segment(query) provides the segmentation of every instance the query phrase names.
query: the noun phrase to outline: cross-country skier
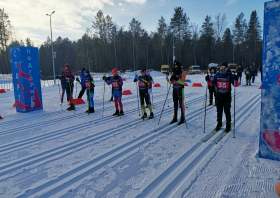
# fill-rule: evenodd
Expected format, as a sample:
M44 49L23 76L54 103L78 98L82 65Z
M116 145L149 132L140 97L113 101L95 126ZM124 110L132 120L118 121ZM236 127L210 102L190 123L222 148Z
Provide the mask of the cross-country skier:
M146 70L147 69L143 68L141 70L141 75L135 78L134 81L134 82L139 81L139 92L141 104L141 107L144 113L141 119L147 118L147 114L145 108L144 101L144 99L149 109L150 113L150 115L148 119L152 119L154 116L151 105L149 98L148 90L150 79L150 77L146 75Z
M93 101L94 93L94 87L95 87L93 78L92 77L90 74L89 70L85 70L84 75L85 76L84 79L84 83L86 88L87 98L89 109L84 113L94 113L94 99ZM77 81L80 83L81 83L79 79L77 77Z
M61 105L63 102L63 100L67 85L66 80L63 75L64 72L61 73L63 74L59 77L58 75L57 78L61 80L61 86L62 90L61 97ZM69 101L68 96L67 98L68 103Z
M258 70L257 65L256 67L255 62L253 62L251 66L251 73L252 83L254 83L255 79L255 75L257 74Z
M243 69L241 65L240 64L237 70L237 75L239 80L239 84L241 84L242 77Z
M179 124L179 125L185 123L185 117L184 98L184 87L186 75L187 74L183 71L182 70L181 63L179 62L175 62L173 65L173 72L171 73L171 77L169 81L170 85L172 82L173 86L173 94L174 112L174 116L172 122L171 120L171 124L177 122L178 103L178 101L181 109L181 118Z
M231 114L230 110L231 106L231 84L234 85L234 80L238 80L237 76L232 74L229 68L227 70L228 64L227 62L222 62L220 65L220 73L216 74L212 80L212 82L216 88L216 92L217 110L217 124L216 129L217 131L221 129L222 125L222 120L223 110L226 116L226 132L229 132L231 129ZM206 80L208 81L210 80L209 76L206 76Z
M152 103L151 102L151 98L152 86L154 83L153 79L150 75L150 71L148 70L146 70L146 74L149 78L148 91L149 97L149 101L151 105ZM145 107L148 108L148 106Z
M213 101L213 94L215 97L215 106L216 104L216 94L215 87L212 82L212 81L208 81L209 97L209 106L212 105ZM210 80L212 80L213 79L215 74L216 74L216 70L214 66L213 68L208 69L210 70L210 74L209 76Z
M67 97L70 102L70 107L66 109L69 110L67 111L74 110L75 108L72 95L73 95L73 93L74 83L73 83L75 78L74 73L74 72L69 69L69 64L67 63L65 63L65 70L62 74L62 77L60 78L64 78L66 82L66 89Z
M78 98L82 98L82 97L84 93L87 88L85 87L85 83L84 78L85 80L85 74L84 74L86 70L86 68L82 68L81 72L80 70L80 75L81 81L80 82L81 86L81 90L78 96Z
M246 78L246 85L249 85L247 84L251 85L251 77L252 73L251 75L251 70L249 66L247 66L245 73L244 71Z
M122 101L122 88L123 82L122 78L118 75L117 71L118 70L114 68L112 71L113 77L109 78L111 79L106 78L106 76L103 76L103 78L106 82L108 85L112 84L112 86L114 98L115 103L116 111L113 115L113 116L118 115L116 116L120 116L124 115ZM119 109L119 105L120 107L120 112Z

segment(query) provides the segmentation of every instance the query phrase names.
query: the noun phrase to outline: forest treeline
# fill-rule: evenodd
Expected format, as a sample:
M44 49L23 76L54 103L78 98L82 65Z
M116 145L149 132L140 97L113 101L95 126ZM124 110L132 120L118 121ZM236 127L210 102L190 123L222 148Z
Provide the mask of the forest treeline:
M202 69L206 69L209 63L218 63L225 61L232 63L236 63L244 67L250 65L254 61L258 66L262 64L262 31L257 13L256 11L252 11L248 23L243 12L238 15L233 24L228 24L226 14L218 14L213 17L207 14L202 25L192 23L182 7L175 7L173 17L168 25L163 15L158 21L158 25L153 32L147 32L142 26L141 22L134 18L129 22L127 30L113 22L113 18L108 15L104 15L102 11L98 11L93 20L92 27L87 28L84 35L79 40L71 40L67 38L58 37L53 43L56 54L55 62L56 70L56 74L61 73L65 62L70 64L72 70L77 71L84 67L89 69L94 72L106 72L114 68L121 70L136 70L144 67L151 69L160 70L161 65L172 65L173 61L173 43L175 60L180 61L185 69L189 68L192 65L200 65ZM4 9L0 9L0 73L11 73L9 50L10 47L24 46L34 46L30 38L18 41L13 35L12 26L8 15ZM51 43L49 36L43 44L39 47L39 57L41 74L45 76L49 76L53 74Z

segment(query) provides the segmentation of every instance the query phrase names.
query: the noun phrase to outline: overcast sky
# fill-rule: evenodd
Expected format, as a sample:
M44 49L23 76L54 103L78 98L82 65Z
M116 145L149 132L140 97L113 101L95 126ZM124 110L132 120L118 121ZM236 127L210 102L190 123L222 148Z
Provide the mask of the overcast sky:
M125 29L128 29L129 22L134 18L140 21L143 28L149 32L157 30L158 20L162 15L168 24L174 13L174 7L182 7L190 19L190 22L197 23L200 27L204 21L206 15L211 15L213 19L218 13L226 13L229 28L231 27L234 21L239 14L243 12L248 23L252 11L256 10L262 26L263 22L263 9L265 0L0 0L0 7L5 9L5 12L9 15L17 40L24 39L28 37L34 42L35 46L41 45L50 34L49 17L45 14L51 14L53 10L56 12L52 15L53 37L53 41L59 36L77 40L85 33L87 28L91 28L94 17L99 10L102 10L104 14L112 16L114 21L120 26L125 26Z

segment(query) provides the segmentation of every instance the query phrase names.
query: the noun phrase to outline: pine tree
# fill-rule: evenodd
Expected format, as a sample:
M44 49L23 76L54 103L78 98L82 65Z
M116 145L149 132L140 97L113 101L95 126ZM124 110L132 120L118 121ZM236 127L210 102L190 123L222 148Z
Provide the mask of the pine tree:
M221 44L222 50L222 61L224 61L231 62L232 58L233 43L232 41L233 37L231 33L231 30L228 28L227 28L224 33L224 35L223 35Z

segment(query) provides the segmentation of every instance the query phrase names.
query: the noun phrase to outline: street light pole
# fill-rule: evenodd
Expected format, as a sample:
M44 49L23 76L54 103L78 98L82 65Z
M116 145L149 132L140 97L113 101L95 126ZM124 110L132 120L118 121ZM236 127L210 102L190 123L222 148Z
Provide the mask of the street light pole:
M52 14L48 15L50 14L47 14L45 15L50 16L50 23L51 37L52 52L53 69L54 80L54 84L56 84L55 71L54 58L53 47L52 32L51 19L51 15L55 13L55 11L53 11Z

